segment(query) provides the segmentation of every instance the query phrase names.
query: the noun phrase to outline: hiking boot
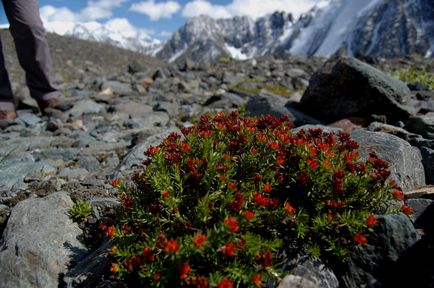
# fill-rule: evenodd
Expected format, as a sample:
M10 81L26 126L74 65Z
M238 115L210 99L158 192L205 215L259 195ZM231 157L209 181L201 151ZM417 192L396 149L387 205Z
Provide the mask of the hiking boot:
M0 121L7 121L14 120L17 116L15 111L0 111Z
M42 113L43 112L44 114L45 109L50 108L51 108L62 111L63 112L71 109L73 105L72 104L68 104L57 98L52 98L54 99L50 99L38 101L38 105Z

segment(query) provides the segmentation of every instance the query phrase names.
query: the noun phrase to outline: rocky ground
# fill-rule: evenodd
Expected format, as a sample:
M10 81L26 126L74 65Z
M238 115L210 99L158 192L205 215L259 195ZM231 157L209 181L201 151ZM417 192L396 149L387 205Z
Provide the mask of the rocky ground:
M18 67L9 36L3 30L1 36L15 91L21 102L18 118L10 123L2 123L0 138L0 279L0 287L108 287L123 286L108 276L105 252L110 244L95 230L100 221L109 219L118 203L110 181L116 177L128 177L144 158L143 151L180 127L191 125L192 117L211 111L242 110L251 115L271 114L279 116L289 114L297 125L329 125L324 129L341 129L351 133L365 151L375 148L383 158L392 163L393 177L399 181L416 213L412 223L406 218L386 219L382 236L390 243L383 245L380 252L374 249L371 254L388 255L380 259L374 259L370 268L353 265L350 273L340 277L320 272L310 274L312 262L298 269L283 287L292 287L291 281L305 281L304 287L330 287L360 287L359 283L395 283L377 271L383 262L393 268L406 270L420 287L434 287L433 264L423 264L407 267L405 260L413 261L418 253L434 253L429 247L433 230L431 214L434 188L425 185L434 183L434 92L422 87L422 91L410 91L405 84L357 61L340 60L327 65L320 70L326 59L310 58L261 59L238 62L225 59L214 65L197 66L189 62L168 65L149 57L104 45L50 35L49 39L54 60L54 75L64 101L73 104L73 109L64 112L52 109L45 116L39 113L24 84L22 71ZM392 61L374 61L374 65L385 71L417 65L434 74L434 63L424 59L403 59ZM67 211L80 198L92 203L93 213L87 220L79 225L69 218Z

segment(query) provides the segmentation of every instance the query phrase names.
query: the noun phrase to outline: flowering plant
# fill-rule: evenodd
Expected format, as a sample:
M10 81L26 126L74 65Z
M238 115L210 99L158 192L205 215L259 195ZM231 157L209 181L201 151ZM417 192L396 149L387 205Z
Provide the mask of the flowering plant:
M390 199L402 200L403 195L394 182L386 183L389 174L388 165L373 153L367 161L360 162L356 144L346 133L328 134L319 129L302 130L294 134L291 129L292 124L288 119L265 116L261 118L246 118L233 111L229 114L203 115L196 126L182 130L183 135L171 134L159 146L148 148L143 171L132 176L135 185L131 186L116 179L113 185L119 188L122 207L115 226L102 226L107 235L113 238L111 270L120 277L138 280L146 286L167 287L189 286L198 287L262 287L268 279L280 280L284 258L293 256L305 247L313 255L344 258L356 247L368 243L371 229L378 223L374 215L386 212ZM403 211L410 212L407 206L403 206Z

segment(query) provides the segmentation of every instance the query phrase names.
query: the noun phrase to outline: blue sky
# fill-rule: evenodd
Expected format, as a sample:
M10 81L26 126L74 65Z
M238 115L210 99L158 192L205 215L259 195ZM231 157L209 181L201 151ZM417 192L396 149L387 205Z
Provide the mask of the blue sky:
M125 29L138 29L157 39L166 39L181 26L185 23L188 18L202 14L208 15L215 18L225 18L240 15L246 15L256 18L271 13L276 10L281 10L294 13L296 16L312 7L316 2L328 0L183 0L177 1L171 0L57 0L39 0L41 16L44 23L65 21L74 22L88 22L95 21L102 24L109 23L116 25L122 24ZM7 19L3 14L0 19L0 23L6 23Z

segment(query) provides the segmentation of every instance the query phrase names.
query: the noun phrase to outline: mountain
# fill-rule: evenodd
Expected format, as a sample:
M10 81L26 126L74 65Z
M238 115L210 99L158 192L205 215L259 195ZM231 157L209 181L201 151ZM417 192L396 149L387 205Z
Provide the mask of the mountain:
M237 17L225 19L215 19L205 16L201 16L189 19L185 25L179 29L156 55L161 58L170 61L174 61L180 57L192 59L199 62L207 62L214 61L223 56L227 56L241 60L266 55L276 55L289 54L307 56L331 56L337 53L342 53L350 55L366 55L391 58L404 56L415 53L430 57L434 57L434 1L430 0L322 0L317 6L296 20L290 14L279 12L254 20L247 17Z
M57 21L44 23L44 26L47 32L52 32L64 36L72 36L83 40L87 40L104 43L133 51L151 55L158 51L162 47L162 43L158 40L150 38L145 31L141 31L137 29L131 29L126 22L125 23L120 19L114 22L104 25L95 21L83 23L63 22Z

